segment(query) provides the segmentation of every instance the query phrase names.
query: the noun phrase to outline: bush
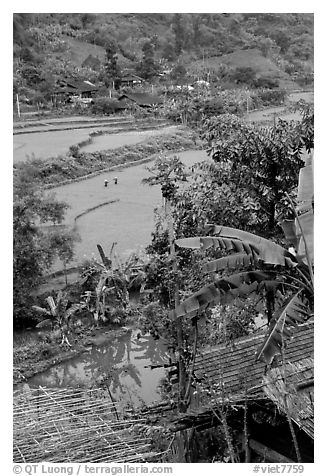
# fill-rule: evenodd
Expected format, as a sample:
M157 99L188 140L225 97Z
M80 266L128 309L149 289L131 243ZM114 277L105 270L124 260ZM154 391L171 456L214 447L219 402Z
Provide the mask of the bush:
M100 97L102 98L95 98L92 105L91 112L94 114L113 114L121 110L121 105L117 99L115 99L104 97Z
M256 74L255 70L251 67L245 66L241 66L243 67L236 67L234 71L229 74L229 79L230 79L236 83L245 84L252 86L254 83L256 79Z
M205 116L215 115L222 114L226 112L223 100L219 98L212 98L214 99L209 99L204 101L204 103L202 107L202 111Z
M260 77L254 81L254 86L257 88L262 88L271 89L278 88L279 86L279 81L276 79L269 78L265 77Z
M265 90L258 91L257 95L263 106L274 105L278 105L283 104L286 98L287 94L285 90L281 90L277 89L272 90L268 89L263 89Z

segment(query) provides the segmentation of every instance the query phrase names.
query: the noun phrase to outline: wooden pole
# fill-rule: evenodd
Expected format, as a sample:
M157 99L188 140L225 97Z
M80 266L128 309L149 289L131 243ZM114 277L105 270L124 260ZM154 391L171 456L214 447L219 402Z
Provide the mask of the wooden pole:
M19 97L17 93L16 95L17 111L19 119L21 117L20 108Z
M249 444L250 448L254 450L255 452L264 458L265 462L282 463L295 463L294 461L288 458L274 450L255 440L251 439L249 439Z
M180 317L176 320L177 334L177 341L179 361L179 366L178 364L179 372L179 411L185 412L187 408L187 403L185 402L186 384L186 370L184 354L184 344L182 322ZM168 218L168 230L170 253L173 263L173 269L175 273L177 270L176 252L175 248L174 237L173 221L171 216L170 201L166 197L165 202L166 215ZM179 305L180 301L179 296L178 287L176 284L175 293L175 308Z

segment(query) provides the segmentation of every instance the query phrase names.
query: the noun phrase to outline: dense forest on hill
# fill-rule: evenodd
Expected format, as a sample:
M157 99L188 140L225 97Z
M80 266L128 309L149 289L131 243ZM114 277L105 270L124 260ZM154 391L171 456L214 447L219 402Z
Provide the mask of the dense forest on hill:
M293 88L297 85L304 86L313 81L313 14L240 13L216 14L176 14L146 13L126 14L56 13L42 14L16 13L14 17L14 90L32 101L49 94L58 80L63 77L71 77L105 84L105 63L109 44L116 56L118 67L122 70L127 68L152 82L158 81L158 73L170 71L169 80L188 75L190 79L199 78L206 79L209 72L211 81L229 80L232 84L242 83L238 69L252 68L251 74L258 73L262 76L283 81L277 86ZM97 58L99 65L95 67L83 64L87 57ZM245 50L251 57L244 55Z

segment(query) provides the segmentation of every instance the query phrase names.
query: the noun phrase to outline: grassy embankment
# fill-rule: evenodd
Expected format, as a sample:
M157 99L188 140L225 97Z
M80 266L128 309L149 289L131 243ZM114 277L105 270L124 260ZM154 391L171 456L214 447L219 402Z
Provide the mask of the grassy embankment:
M86 153L80 152L79 148L72 152L74 155L69 154L51 158L45 160L39 159L35 159L18 163L14 167L14 176L22 174L30 176L35 184L46 186L48 189L53 185L57 185L61 183L68 183L72 181L89 177L110 169L115 166L127 166L142 160L151 160L153 155L161 153L168 153L197 148L194 142L193 137L194 133L186 129L182 129L174 134L166 134L138 144L120 147L116 149L92 153Z

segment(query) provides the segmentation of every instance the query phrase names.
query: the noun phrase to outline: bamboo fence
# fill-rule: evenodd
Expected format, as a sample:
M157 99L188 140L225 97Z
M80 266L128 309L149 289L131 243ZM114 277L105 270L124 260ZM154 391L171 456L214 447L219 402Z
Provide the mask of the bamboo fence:
M63 463L67 462L118 463L130 463L155 461L157 454L151 451L151 439L142 428L146 431L145 419L131 413L127 418L118 404L112 401L105 389L48 389L40 387L36 389L19 390L14 393L13 424L13 462L18 463L35 463L42 462Z

